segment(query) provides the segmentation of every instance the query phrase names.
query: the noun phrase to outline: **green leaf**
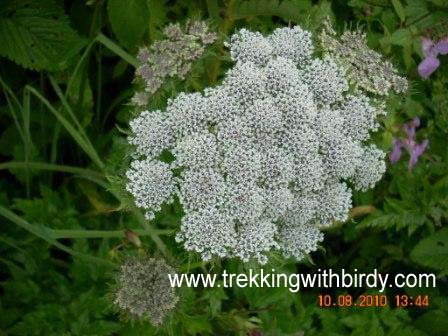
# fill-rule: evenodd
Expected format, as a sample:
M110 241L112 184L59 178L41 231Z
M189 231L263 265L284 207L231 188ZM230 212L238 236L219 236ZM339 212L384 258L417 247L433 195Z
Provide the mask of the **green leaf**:
M61 6L52 0L4 0L0 9L0 55L4 56L26 68L37 70L44 70L53 71L65 68L70 60L76 55L85 43L85 40L80 37L70 26L69 21Z
M402 4L401 4L400 0L393 0L391 1L396 13L397 13L398 17L400 18L401 22L404 22L406 18L405 11Z
M448 317L445 311L439 310L434 310L436 311L431 311L419 316L415 323L416 327L424 331L430 336L445 335L448 328ZM429 329L428 326L432 326Z
M184 319L185 326L189 335L198 335L209 334L212 332L211 325L209 319L207 315L195 315L193 316L185 316Z
M286 0L285 1L271 0L262 0L260 1L243 1L237 6L235 8L232 14L232 18L236 20L256 16L278 16L288 21L299 22L309 14L308 12L311 7L311 1L303 1L299 2Z
M114 33L122 44L128 47L134 47L140 42L144 34L149 23L149 13L146 0L129 0L125 1L119 0L108 0L108 13L110 22Z
M125 61L132 65L136 68L140 65L139 61L134 57L128 53L113 41L108 38L103 34L99 33L95 39L118 56L122 58Z
M160 35L160 30L159 28L164 26L167 22L167 16L168 10L166 7L166 0L147 0L147 5L150 9L149 13L148 34L151 41L156 40ZM218 12L218 17L213 19L220 19Z
M421 265L433 268L441 271L445 273L448 271L448 228L443 228L434 234L420 241L415 247L411 253L410 256L413 261Z
M80 253L60 243L55 239L51 236L51 230L45 226L37 224L31 224L26 221L8 209L0 205L0 215L22 228L28 231L38 237L44 240L48 243L71 255L84 258L93 261L107 264L111 264L109 261Z
M381 43L396 45L404 47L412 46L413 39L410 31L406 29L399 29L395 31L389 36L386 36L382 38L381 39Z

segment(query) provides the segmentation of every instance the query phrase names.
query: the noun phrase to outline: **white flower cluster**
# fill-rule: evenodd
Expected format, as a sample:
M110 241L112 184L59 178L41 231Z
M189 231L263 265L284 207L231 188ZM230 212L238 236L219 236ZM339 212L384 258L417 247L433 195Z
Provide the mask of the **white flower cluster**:
M133 162L128 174L128 190L134 195L137 205L145 209L151 218L163 202L171 202L174 196L179 199L185 212L177 239L188 250L200 253L204 261L214 257L238 257L245 261L253 258L265 264L269 250L278 250L286 256L300 259L306 254L316 249L323 236L319 229L334 222L347 220L351 204L351 186L362 191L373 187L385 171L384 153L373 145L366 145L370 132L379 128L376 119L379 112L367 96L350 89L345 73L333 59L313 57L314 51L310 33L298 27L276 29L269 37L243 29L232 36L227 45L235 65L227 73L221 85L206 89L204 93L183 93L168 101L166 111L144 112L131 123L130 143L134 145L141 158ZM174 162L164 163L161 154L164 149L175 157Z

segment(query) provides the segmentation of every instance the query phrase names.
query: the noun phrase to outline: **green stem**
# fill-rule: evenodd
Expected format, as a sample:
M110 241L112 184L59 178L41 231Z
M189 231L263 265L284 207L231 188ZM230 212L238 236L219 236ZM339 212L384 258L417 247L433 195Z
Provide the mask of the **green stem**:
M104 259L87 255L73 250L70 248L58 242L51 234L51 230L44 226L40 225L35 225L31 224L8 209L0 205L0 215L4 217L15 224L47 242L52 245L69 254L78 257L84 258L92 261L101 263L106 264L110 266L115 265L112 263Z
M140 63L137 59L120 47L114 42L101 33L100 32L96 38L96 40L102 44L107 48L113 52L131 65L135 67L135 68L139 67Z
M9 169L32 169L43 170L56 171L70 173L88 177L97 178L104 178L104 175L101 173L93 170L82 168L70 166L53 164L48 163L34 162L17 162L12 161L4 163L0 163L0 170Z
M153 234L149 234L150 237L154 242L158 248L162 253L168 260L172 260L173 259L167 248L165 244L159 236L160 235ZM136 208L132 210L132 215L135 215L134 216L144 229L144 231L150 232L151 233L155 229L152 229L148 222L145 218L141 211Z
M109 230L111 231L103 230L50 230L51 236L55 239L59 239L63 238L74 239L87 238L85 239L96 238L122 238L126 237L126 230ZM153 229L149 230L143 229L132 229L132 232L139 236L164 235L169 235L175 232L173 230L165 230Z
M48 109L64 127L67 131L85 152L100 169L104 169L104 164L99 157L98 154L89 140L82 135L61 113L52 106L50 102L35 89L28 85L24 88L27 90L39 99Z

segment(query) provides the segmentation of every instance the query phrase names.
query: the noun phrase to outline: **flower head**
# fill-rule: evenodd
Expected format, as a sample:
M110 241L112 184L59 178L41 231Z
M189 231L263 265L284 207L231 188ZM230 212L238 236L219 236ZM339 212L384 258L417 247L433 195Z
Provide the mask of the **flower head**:
M169 101L165 111L145 112L130 123L133 133L128 140L136 146L137 153L145 158L144 163L134 163L128 174L128 188L134 195L139 206L152 212L171 195L179 199L185 213L176 240L182 243L187 250L198 252L205 261L215 257L238 257L244 261L254 259L263 264L267 262L269 250L278 250L288 257L302 258L305 254L315 250L324 237L319 228L347 218L351 205L351 185L360 190L372 188L385 171L384 152L373 146L364 144L378 127L377 116L385 112L377 100L369 98L359 90L352 90L349 84L354 75L341 65L339 59L331 54L322 58L313 56L314 48L310 33L298 27L277 29L269 36L243 29L232 36L227 44L234 66L230 68L220 85L206 89L204 93L182 93ZM390 90L401 91L405 80L397 75L395 70L372 51L368 55L377 72L364 68L358 75L367 81L359 85L386 97ZM169 165L159 161L162 149L174 155L174 161ZM364 52L368 50L363 39L358 39ZM361 55L356 54L356 59L362 66Z
M136 93L132 100L133 103L138 106L146 106L149 96L155 93L162 85L167 78L174 77L184 79L192 67L192 63L203 55L205 46L214 42L218 36L214 33L209 31L208 25L202 21L191 21L182 27L178 24L171 24L165 27L163 32L166 38L163 40L157 41L149 47L142 47L139 51L137 57L141 64L136 71L136 80L143 82L145 87L144 91Z
M320 44L326 54L330 55L340 66L346 70L346 75L349 82L362 90L378 95L387 96L390 90L400 93L406 91L408 85L406 79L398 75L397 71L389 61L383 59L382 55L368 47L366 36L362 31L345 31L339 38L333 28L329 19L324 22L324 27L319 36Z
M176 305L178 298L170 284L168 274L174 273L174 270L166 264L164 260L144 257L130 257L121 265L116 280L116 288L114 294L114 304L121 310L134 319L147 318L155 325L161 325L165 317Z

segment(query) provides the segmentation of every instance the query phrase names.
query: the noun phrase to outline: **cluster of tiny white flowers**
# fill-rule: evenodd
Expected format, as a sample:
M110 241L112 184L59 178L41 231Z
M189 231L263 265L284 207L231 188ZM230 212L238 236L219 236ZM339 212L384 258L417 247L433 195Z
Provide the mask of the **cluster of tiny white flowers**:
M165 202L169 202L173 200L172 194L176 192L176 186L170 168L168 164L157 160L145 159L143 160L134 160L126 174L128 181L126 188L134 197L136 205L141 208L148 209L146 213L147 219L154 219L154 211L160 211L161 205Z
M268 261L267 253L272 250L281 251L285 256L300 259L306 254L314 251L323 239L320 227L329 226L335 221L346 221L351 207L352 185L355 189L364 190L373 187L385 171L384 153L372 145L366 144L371 132L378 129L377 117L380 110L370 98L359 91L350 89L346 73L331 56L315 57L311 34L298 27L277 29L269 36L243 29L232 36L226 45L235 64L227 73L221 85L206 89L204 93L182 93L169 101L166 111L144 112L131 123L132 135L128 138L144 161L135 160L128 174L128 190L135 196L137 205L151 213L160 209L160 204L178 198L185 212L176 240L183 243L186 250L199 252L205 261L214 257L240 257L244 262L253 258L262 264ZM163 163L163 149L175 156L170 163Z

